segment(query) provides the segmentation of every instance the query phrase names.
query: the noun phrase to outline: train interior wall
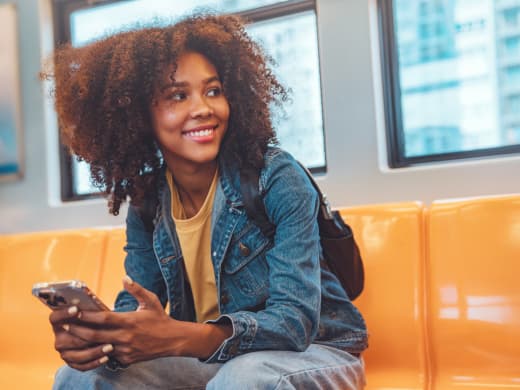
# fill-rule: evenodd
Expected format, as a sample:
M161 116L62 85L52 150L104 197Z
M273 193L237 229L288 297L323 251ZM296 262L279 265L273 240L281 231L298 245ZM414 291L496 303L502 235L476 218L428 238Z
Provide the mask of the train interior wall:
M409 168L389 169L387 163L384 128L384 121L378 51L375 0L317 0L318 28L324 123L326 134L327 173L317 178L335 207L413 200L428 204L437 199L468 197L519 192L518 177L520 170L520 156L499 157L432 164ZM21 99L21 122L23 133L24 175L20 180L0 182L0 234L22 232L124 224L125 209L116 218L108 214L106 202L100 199L65 203L60 200L58 144L56 119L45 84L40 81L38 76L42 63L53 49L53 31L50 0L0 0L0 4L14 3L18 11L20 93Z

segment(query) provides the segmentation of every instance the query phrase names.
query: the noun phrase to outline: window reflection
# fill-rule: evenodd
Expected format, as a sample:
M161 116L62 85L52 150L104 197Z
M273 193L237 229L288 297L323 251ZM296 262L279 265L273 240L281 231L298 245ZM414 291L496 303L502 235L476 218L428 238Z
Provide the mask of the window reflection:
M520 3L507 0L424 0L411 2L407 0L396 0L394 9L398 51L401 89L401 100L405 146L405 157L410 157L514 145L520 143L520 110L515 109L520 97Z
M248 29L252 36L261 42L267 51L276 60L275 74L286 87L291 89L292 103L285 106L285 113L275 112L275 126L281 144L307 166L313 168L325 166L325 161L322 114L316 23L315 12L307 12L292 16L250 25Z

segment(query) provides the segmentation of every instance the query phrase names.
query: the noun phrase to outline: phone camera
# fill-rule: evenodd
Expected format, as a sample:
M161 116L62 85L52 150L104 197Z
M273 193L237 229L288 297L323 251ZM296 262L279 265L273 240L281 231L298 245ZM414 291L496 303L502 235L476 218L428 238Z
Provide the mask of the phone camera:
M57 307L61 305L65 305L67 303L64 297L53 293L43 292L39 292L39 294L38 294L41 299L45 300L48 305L52 307Z
M39 291L38 296L41 298L45 300L48 300L50 296L48 293L40 292Z

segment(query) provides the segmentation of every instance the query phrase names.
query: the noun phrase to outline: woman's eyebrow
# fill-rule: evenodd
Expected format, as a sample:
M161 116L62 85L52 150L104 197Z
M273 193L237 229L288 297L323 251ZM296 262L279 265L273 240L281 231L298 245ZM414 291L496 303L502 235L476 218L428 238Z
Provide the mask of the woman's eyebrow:
M184 81L173 81L163 85L160 89L161 91L162 92L170 88L181 88L189 86L189 83ZM216 76L211 76L207 78L202 80L203 85L204 84L208 84L215 81L220 82L220 78L219 77L215 75Z
M215 76L208 77L208 78L202 81L206 84L208 84L215 81L220 82L220 78L219 77L215 75Z

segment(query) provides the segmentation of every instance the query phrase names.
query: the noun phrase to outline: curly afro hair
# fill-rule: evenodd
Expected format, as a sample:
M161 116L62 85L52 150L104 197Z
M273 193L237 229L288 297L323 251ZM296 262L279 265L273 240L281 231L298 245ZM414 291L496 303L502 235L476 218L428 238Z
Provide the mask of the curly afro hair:
M162 169L162 158L154 138L150 110L156 87L164 73L176 60L185 51L195 51L206 56L218 71L230 109L229 125L219 155L236 162L238 167L260 169L264 164L263 157L268 145L277 142L270 117L271 103L280 104L287 99L287 92L268 67L273 60L246 33L243 21L239 17L228 15L196 14L185 18L172 25L164 27L147 27L121 32L79 48L64 45L54 52L54 72L42 72L43 77L55 78L55 104L63 143L80 159L90 164L92 182L107 194L110 214L118 215L121 204L129 197L133 205L142 205L146 193L155 191Z

